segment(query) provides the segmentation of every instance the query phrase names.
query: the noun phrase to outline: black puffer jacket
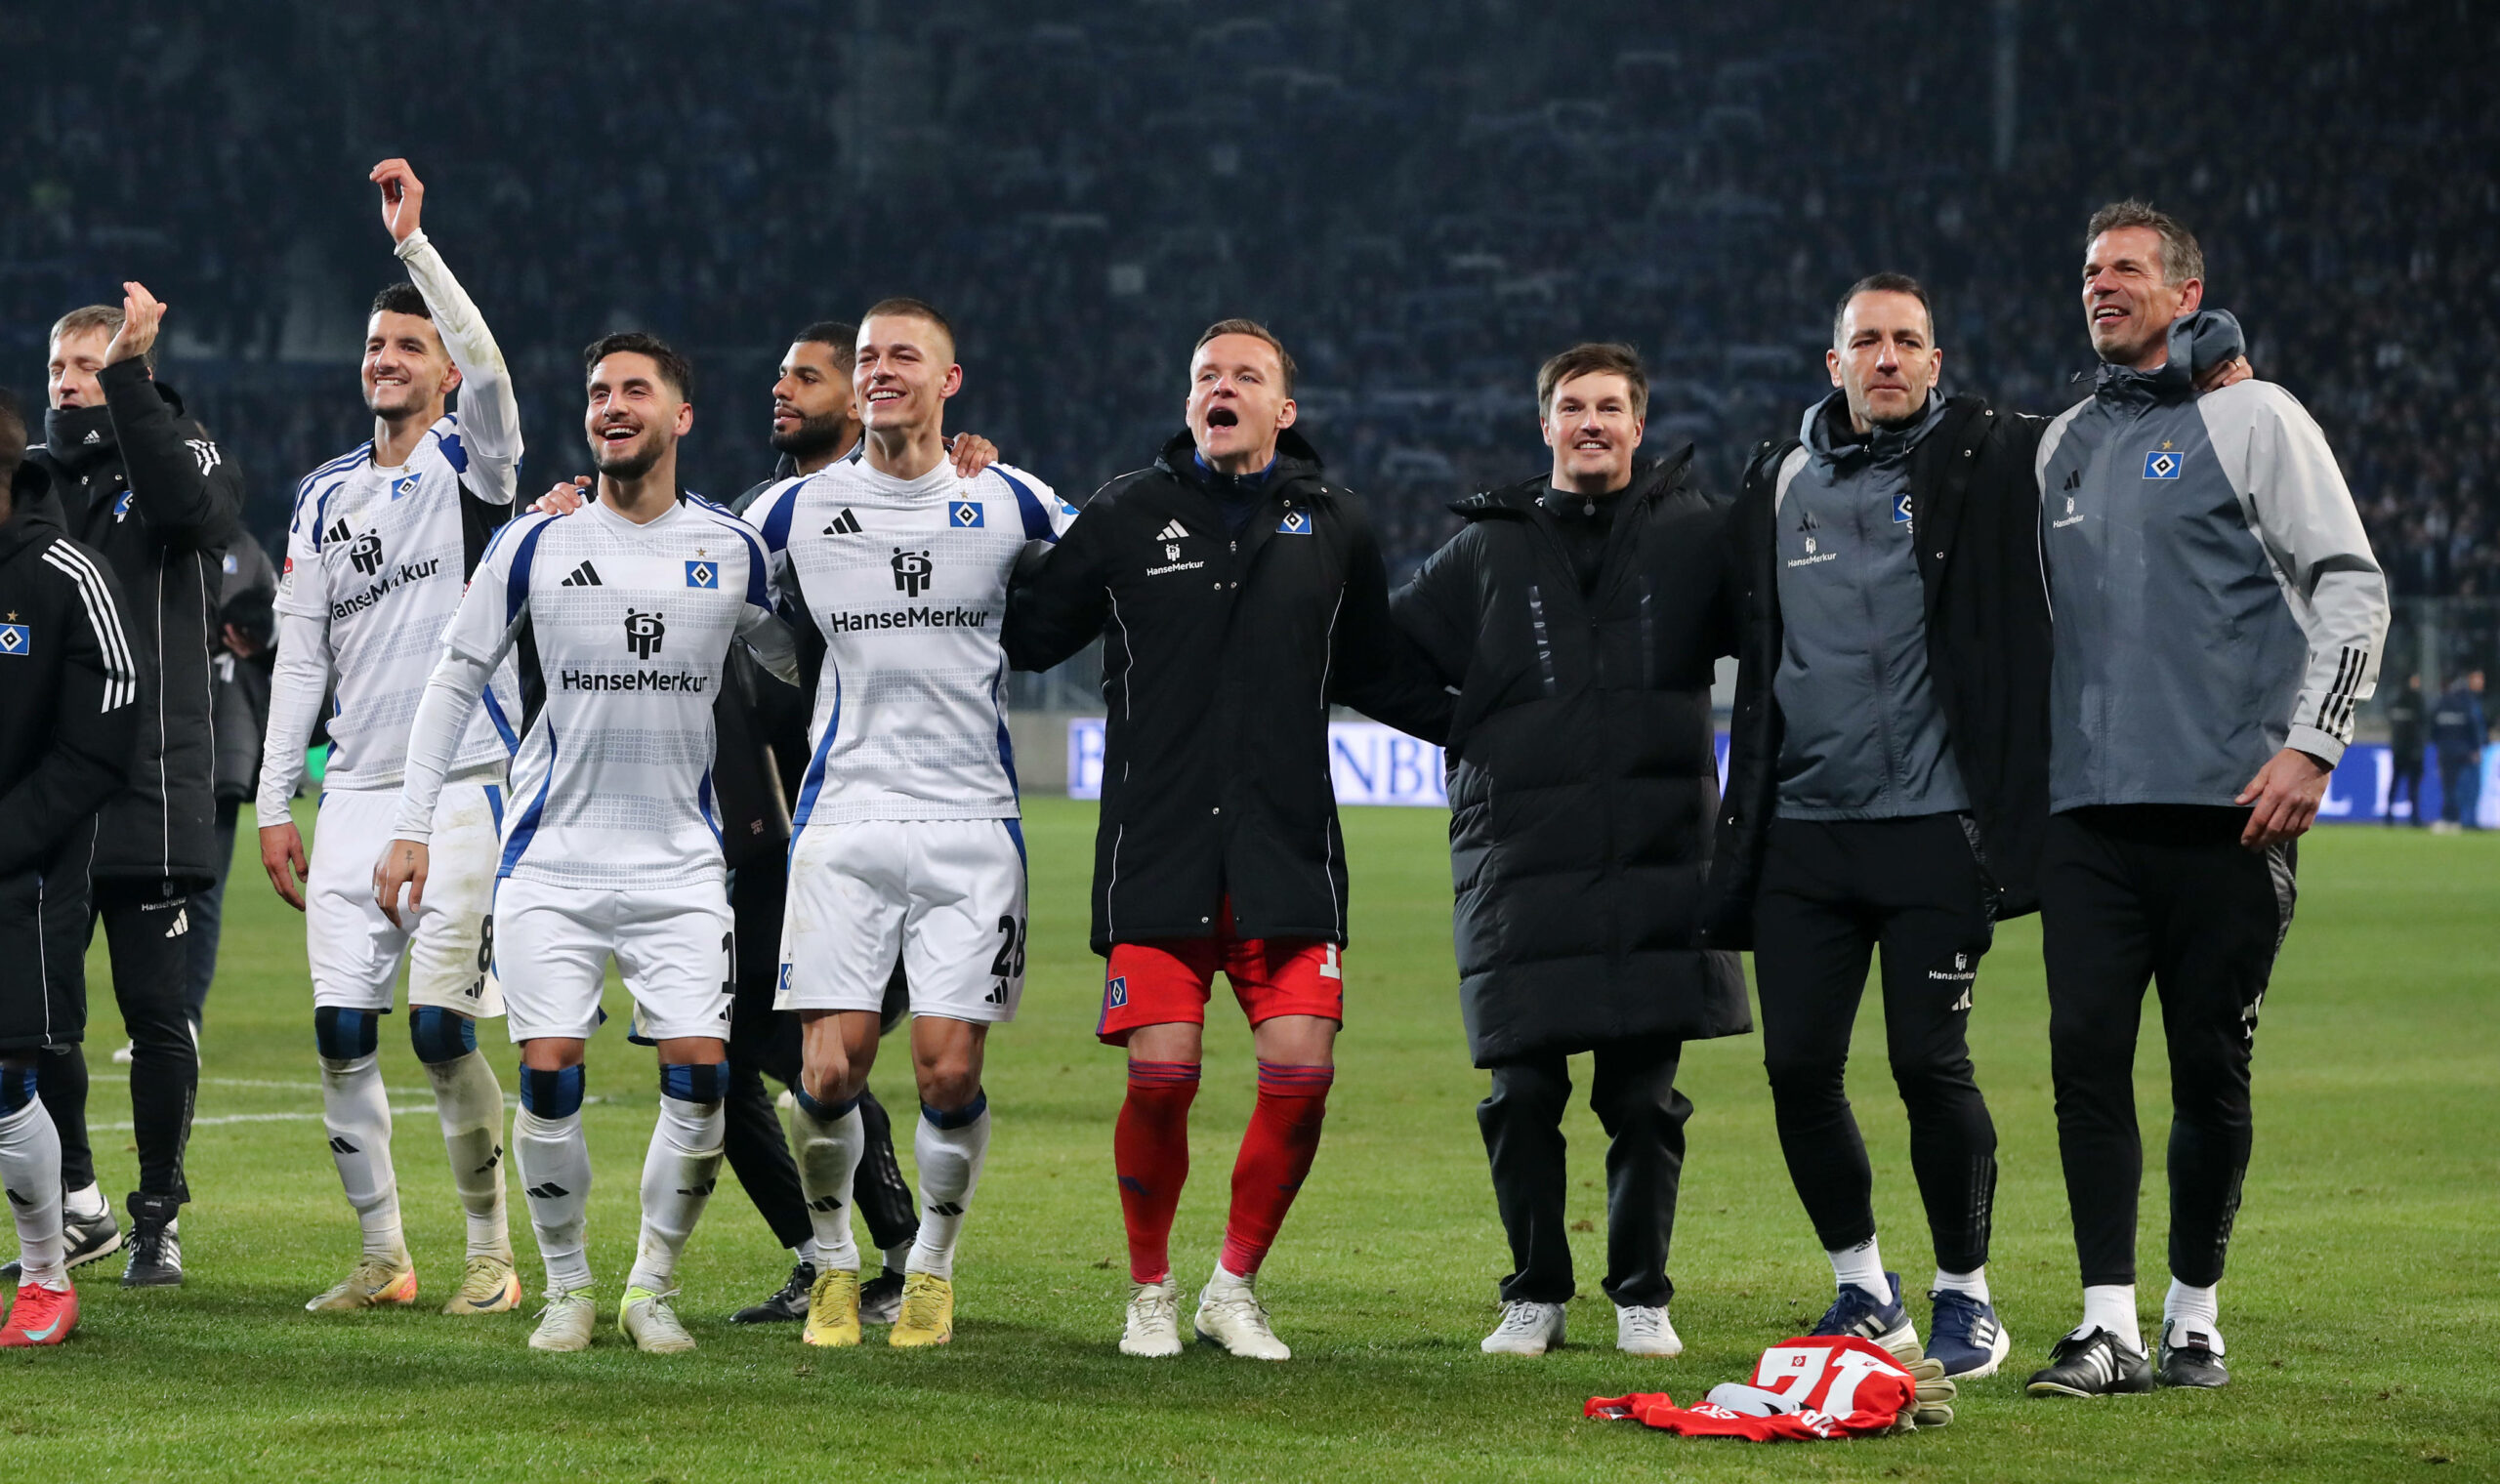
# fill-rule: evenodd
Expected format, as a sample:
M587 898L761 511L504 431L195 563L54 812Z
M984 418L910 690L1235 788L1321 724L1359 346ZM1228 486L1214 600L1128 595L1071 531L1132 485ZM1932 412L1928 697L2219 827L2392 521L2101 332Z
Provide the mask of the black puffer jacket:
M243 491L235 470L170 390L155 385L142 360L105 365L99 376L106 401L103 408L53 409L46 418L47 442L27 455L45 466L66 531L106 559L129 601L124 623L146 680L129 786L104 806L93 873L98 878L170 878L205 886L216 880L212 647L217 633L222 551L238 533Z
M1398 625L1460 693L1447 739L1457 961L1470 1049L1479 1066L1646 1036L1708 1039L1751 1029L1744 981L1734 955L1693 947L1717 797L1710 698L1714 662L1732 647L1724 597L1726 510L1688 486L1689 444L1662 462L1643 465L1620 500L1586 599L1538 479L1467 499L1452 508L1469 522L1392 599Z

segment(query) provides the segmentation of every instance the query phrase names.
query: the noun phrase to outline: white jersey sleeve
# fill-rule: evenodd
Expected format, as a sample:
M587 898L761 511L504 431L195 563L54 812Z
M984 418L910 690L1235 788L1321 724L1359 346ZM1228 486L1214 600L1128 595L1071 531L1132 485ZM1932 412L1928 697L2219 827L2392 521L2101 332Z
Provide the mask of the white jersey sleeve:
M471 485L479 498L497 505L511 505L516 498L522 446L520 419L511 376L498 346L481 315L424 232L419 229L395 249L424 299L463 382L457 393L460 435L472 468Z
M256 805L257 824L264 829L293 822L289 805L303 779L307 745L327 690L332 662L327 624L289 610L276 614L276 644Z
M430 839L436 804L474 712L493 674L509 652L527 611L526 592L512 582L512 556L530 527L558 517L530 514L507 526L485 553L444 635L444 650L429 680L410 729L396 838L422 842Z

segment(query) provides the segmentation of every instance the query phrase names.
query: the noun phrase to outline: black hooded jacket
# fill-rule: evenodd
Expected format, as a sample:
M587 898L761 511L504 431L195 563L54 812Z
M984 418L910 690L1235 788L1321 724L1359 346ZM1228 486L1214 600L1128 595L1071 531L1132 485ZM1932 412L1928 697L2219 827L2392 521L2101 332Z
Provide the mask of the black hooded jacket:
M1728 512L1688 485L1688 443L1663 461L1643 464L1618 501L1584 597L1566 523L1585 517L1547 507L1544 478L1471 497L1452 507L1468 522L1392 599L1397 624L1460 694L1447 735L1455 940L1466 1027L1477 1065L1581 1051L1637 1037L1712 1038L1751 1029L1744 981L1734 955L1695 947L1717 794L1710 695L1715 660L1730 651L1723 546Z
M1317 454L1290 428L1266 474L1236 480L1205 470L1187 432L1169 441L1153 466L1106 483L1037 569L1021 577L1009 599L1003 641L1017 669L1048 670L1103 637L1106 739L1093 894L1092 944L1211 937L1221 899L1229 896L1239 935L1346 942L1347 872L1331 783L1326 731L1330 703L1343 703L1429 740L1439 740L1449 699L1401 646L1389 617L1384 563L1358 499L1325 481ZM1248 511L1236 535L1222 511L1228 498Z
M52 409L46 417L46 444L28 450L28 460L44 465L66 532L104 558L128 598L124 626L146 680L128 786L104 807L93 874L101 878L168 878L203 886L216 880L214 696L211 652L217 638L223 550L238 531L243 489L235 470L170 390L153 383L143 361L131 359L103 367L104 408Z

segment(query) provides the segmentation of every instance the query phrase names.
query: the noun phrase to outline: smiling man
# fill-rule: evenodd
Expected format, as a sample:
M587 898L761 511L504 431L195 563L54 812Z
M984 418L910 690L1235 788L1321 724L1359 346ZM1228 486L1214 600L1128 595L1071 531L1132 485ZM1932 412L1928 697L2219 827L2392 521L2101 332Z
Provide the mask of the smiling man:
M1358 500L1325 480L1317 455L1295 429L1294 363L1275 335L1250 319L1213 324L1191 352L1185 431L1168 440L1153 466L1106 484L1010 602L1006 646L1018 669L1049 669L1103 639L1106 740L1093 891L1092 947L1109 959L1098 1036L1128 1051L1128 1090L1113 1140L1133 1286L1120 1350L1139 1356L1177 1356L1182 1344L1167 1241L1188 1166L1188 1115L1199 1082L1204 1008L1221 968L1253 1025L1258 1099L1235 1165L1224 1248L1195 1311L1196 1333L1238 1356L1286 1360L1253 1281L1315 1156L1333 1074L1333 1043L1342 1020L1347 875L1326 756L1328 707L1340 702L1437 741L1447 701L1432 679L1400 666L1381 556Z
M1393 599L1396 620L1457 697L1447 735L1456 953L1470 1051L1491 1086L1478 1112L1514 1269L1501 1283L1502 1318L1480 1346L1488 1354L1537 1355L1561 1343L1574 1283L1565 1218L1564 1115L1571 1090L1566 1057L1594 1051L1593 1106L1608 1134L1605 1294L1617 1309L1616 1346L1630 1355L1672 1357L1683 1349L1669 1317L1668 1258L1690 1103L1674 1086L1685 1042L1745 1032L1750 1022L1737 956L1693 946L1717 794L1709 695L1715 660L1730 648L1722 597L1725 514L1691 483L1691 444L1641 460L1649 382L1628 346L1589 343L1548 359L1536 379L1537 408L1551 458L1547 474L1454 505L1467 523Z

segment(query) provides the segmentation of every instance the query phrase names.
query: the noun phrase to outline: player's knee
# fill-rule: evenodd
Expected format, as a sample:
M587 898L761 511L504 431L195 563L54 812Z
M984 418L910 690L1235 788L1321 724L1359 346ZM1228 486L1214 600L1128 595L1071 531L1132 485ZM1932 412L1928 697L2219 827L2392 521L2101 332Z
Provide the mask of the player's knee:
M37 1067L31 1057L12 1057L0 1061L0 1117L13 1115L33 1104L37 1098Z
M477 1051L476 1022L471 1018L440 1007L422 1006L411 1009L409 1022L414 1052L422 1063L436 1064L453 1061Z
M968 1078L960 1085L933 1086L924 1080L922 1094L922 1117L940 1131L968 1127L986 1113L986 1096L976 1078Z
M664 1064L659 1068L661 1092L664 1097L695 1104L717 1104L725 1098L729 1084L729 1064L725 1061L697 1064Z
M318 1054L326 1061L351 1062L373 1054L377 1051L379 1028L378 1016L374 1011L335 1007L317 1007L315 1012L315 1036Z
M586 1067L577 1064L558 1069L521 1068L520 1096L522 1109L543 1120L561 1120L578 1114L584 1102L586 1084Z
M1765 1064L1768 1080L1774 1096L1783 1099L1844 1096L1845 1091L1847 1057L1790 1049L1766 1049Z

